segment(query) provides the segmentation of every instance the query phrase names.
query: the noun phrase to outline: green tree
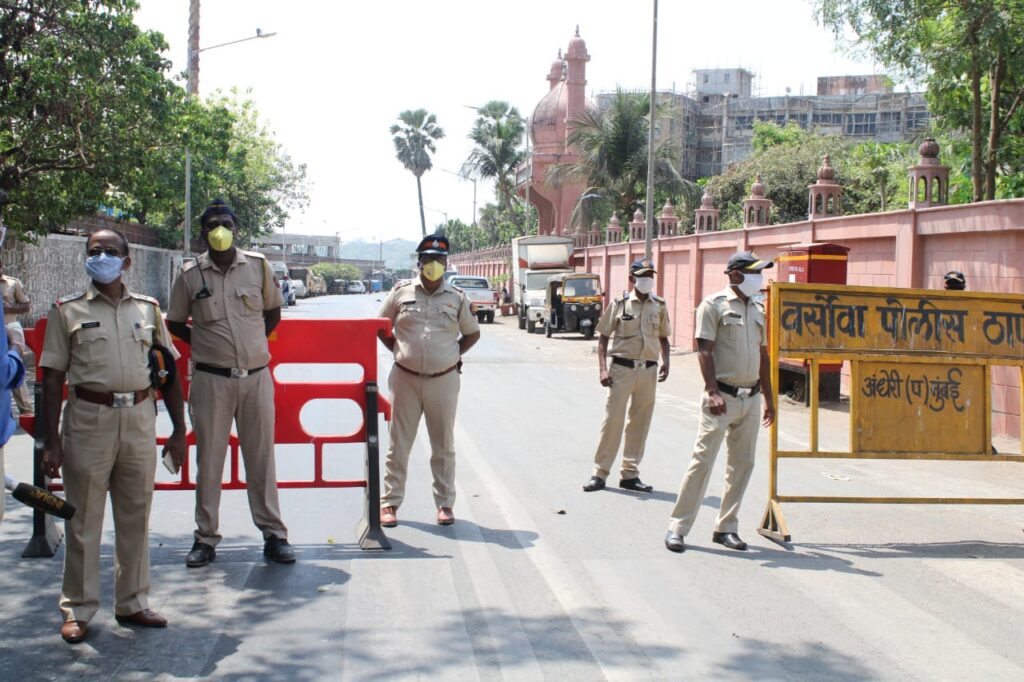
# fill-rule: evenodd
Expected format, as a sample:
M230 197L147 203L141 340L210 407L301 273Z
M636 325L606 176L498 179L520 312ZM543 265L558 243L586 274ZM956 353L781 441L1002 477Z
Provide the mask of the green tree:
M451 253L459 253L468 252L488 246L485 233L478 226L468 225L457 219L450 219L445 223L439 223L434 231L449 238Z
M609 108L603 111L586 111L579 120L569 122L570 132L566 142L582 156L577 162L554 164L548 168L546 180L556 186L566 183L584 183L585 188L574 209L571 221L572 226L588 226L595 220L602 223L616 209L621 216L629 216L641 205L646 191L648 160L649 95L642 93L629 93L619 89ZM676 169L671 143L667 141L655 147L654 182L662 187L682 195L687 204L699 201L699 192L695 184L683 179Z
M479 226L486 246L496 246L509 244L514 237L537 234L538 228L538 218L536 210L532 207L528 209L523 201L514 201L509 211L504 211L497 204L489 203L484 205L480 212Z
M463 175L495 181L497 198L500 206L506 212L510 210L514 195L514 176L516 168L523 158L523 151L520 146L525 126L519 111L506 102L494 100L477 109L479 115L468 137L474 142L474 147L461 169Z
M947 131L962 129L970 132L973 201L995 198L1000 176L1020 175L1024 170L1020 137L1024 130L1024 0L815 0L815 9L825 25L840 33L848 27L855 33L858 44L888 66L927 84L929 107Z
M322 277L328 282L336 279L347 280L360 280L362 277L361 271L355 266L350 264L321 262L313 265L311 270L314 274Z
M436 116L423 109L402 111L399 116L400 124L393 124L390 129L398 160L415 176L420 210L422 235L426 236L426 228L421 181L422 175L432 168L431 154L436 151L435 141L444 138L444 131L437 123Z
M129 183L148 147L166 143L177 95L175 86L164 76L170 65L159 53L167 47L161 34L142 31L132 22L137 3L131 0L12 0L2 3L0 14L0 187L9 191L8 225L18 232L39 231L92 211L107 200L111 189Z

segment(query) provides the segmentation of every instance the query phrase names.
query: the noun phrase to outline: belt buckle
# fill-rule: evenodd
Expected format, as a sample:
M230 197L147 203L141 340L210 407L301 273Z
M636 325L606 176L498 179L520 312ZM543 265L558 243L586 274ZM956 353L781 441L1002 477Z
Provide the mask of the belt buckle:
M135 406L135 392L112 392L112 401L111 406L115 408L122 408Z
M646 367L646 361L642 360L632 360L634 370L642 369Z
M249 376L249 370L245 369L236 368L232 367L230 370L230 374L231 378L243 378Z
M753 393L754 387L737 387L737 397L750 397Z

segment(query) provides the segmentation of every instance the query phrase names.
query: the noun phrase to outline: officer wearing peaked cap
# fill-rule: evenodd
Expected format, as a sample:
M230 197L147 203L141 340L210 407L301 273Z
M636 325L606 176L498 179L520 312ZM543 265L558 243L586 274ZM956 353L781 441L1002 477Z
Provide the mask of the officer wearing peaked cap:
M381 510L381 524L386 527L397 526L397 510L403 502L409 456L421 417L425 418L431 449L430 463L433 476L433 493L439 525L454 524L455 474L454 425L460 387L461 357L480 339L479 327L466 296L443 280L450 243L444 235L432 234L425 237L418 246L419 277L396 286L382 304L379 316L392 320L392 336L378 334L381 341L394 355L394 364L389 379L393 407Z
M685 551L684 536L689 533L703 500L709 477L722 440L727 439L727 465L724 491L712 540L731 549L746 550L746 545L737 534L739 508L753 468L758 431L759 392L765 397L761 424L767 428L775 420L775 411L772 400L764 305L759 293L763 286L762 269L774 267L772 262L760 259L750 251L741 251L730 257L725 271L730 280L727 288L704 299L696 315L699 362L705 386L701 404L701 415L692 458L682 481L665 540L666 548L675 552Z
M152 354L159 346L167 350L169 362L176 356L156 300L130 292L122 281L122 273L132 265L123 233L101 228L88 237L85 269L92 281L86 292L59 300L49 313L43 350L39 363L43 369L44 473L52 478L63 474L68 502L79 510L66 524L64 575L60 604L64 619L60 634L69 643L81 643L100 604L100 545L106 498L109 491L113 512L115 536L115 617L118 623L163 628L168 621L148 608L150 582L148 527L156 465L154 387L161 389L174 429L165 450L178 465L184 460L185 428L181 388L177 381L153 385ZM68 398L58 432L58 414L65 377L68 385Z
M593 475L583 488L586 493L603 489L619 449L625 422L625 438L619 487L649 494L654 486L643 483L639 477L638 467L642 459L655 404L656 383L666 380L669 375L671 326L666 301L653 293L655 269L650 260L642 259L631 264L629 279L633 286L632 292L616 299L604 312L596 328L599 335L598 354L600 383L607 388L605 414L595 455ZM656 371L660 351L662 361L661 370ZM611 346L610 366L608 362L609 342ZM628 404L628 423L625 418Z
M954 291L962 291L966 289L966 283L965 276L962 272L956 271L950 271L944 275L944 289Z
M274 382L267 368L271 358L267 338L280 321L283 299L268 261L259 253L239 250L233 243L238 224L232 209L218 198L200 216L201 233L209 250L183 266L172 286L168 316L169 328L174 335L191 345L195 371L188 398L197 442L197 470L194 544L185 559L189 568L203 567L215 559L215 549L219 541L219 511L222 475L233 421L236 426L245 471L247 494L252 519L264 538L264 557L279 563L293 563L297 556L287 540L287 529L281 517L274 454Z

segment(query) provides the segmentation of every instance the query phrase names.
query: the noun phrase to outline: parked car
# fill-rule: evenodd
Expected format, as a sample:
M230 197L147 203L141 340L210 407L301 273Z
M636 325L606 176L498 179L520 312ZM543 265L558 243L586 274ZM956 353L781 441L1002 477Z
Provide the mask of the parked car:
M366 294L366 288L362 281L355 280L346 285L345 293L350 294Z
M294 294L295 298L305 298L307 295L307 290L305 284L302 280L296 279L290 280Z
M456 275L451 278L450 284L465 293L471 304L471 310L481 323L493 323L499 295L491 286L487 278L480 276Z

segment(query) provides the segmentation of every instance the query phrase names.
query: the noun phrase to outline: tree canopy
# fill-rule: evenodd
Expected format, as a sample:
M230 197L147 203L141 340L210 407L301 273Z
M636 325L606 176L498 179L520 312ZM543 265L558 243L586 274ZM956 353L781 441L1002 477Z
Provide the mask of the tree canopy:
M490 101L477 110L479 115L468 137L475 144L462 169L463 175L494 180L498 204L505 211L510 211L513 202L516 168L525 155L521 146L525 125L518 109L503 101Z
M415 176L419 201L422 235L426 236L425 218L422 191L421 178L424 173L432 168L431 154L436 151L435 141L444 138L445 132L437 123L436 116L421 108L414 110L407 110L400 113L398 124L393 124L390 128L397 159Z
M0 188L8 191L11 202L4 215L10 227L20 233L42 232L105 207L146 224L162 227L166 245L179 244L183 209L185 146L195 153L193 184L195 218L206 199L221 196L232 203L244 228L250 233L268 231L282 224L290 208L305 204L305 167L294 163L259 120L252 102L220 95L207 102L187 99L184 89L169 77L170 63L161 55L168 47L160 33L143 31L134 24L135 0L7 0L0 5Z
M1024 0L815 0L815 9L824 24L839 33L851 28L859 46L887 66L926 84L929 107L944 131L968 130L971 142L972 200L995 199L1001 188L1024 186Z

